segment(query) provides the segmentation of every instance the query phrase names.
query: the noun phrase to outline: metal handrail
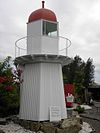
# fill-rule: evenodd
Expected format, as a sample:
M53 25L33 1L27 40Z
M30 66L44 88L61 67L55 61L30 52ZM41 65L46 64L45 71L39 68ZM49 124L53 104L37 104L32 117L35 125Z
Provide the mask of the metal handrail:
M61 36L58 37L62 38L67 40L65 41L69 41L70 44L69 45L67 48L71 46L71 40L65 37Z
M35 37L33 38L37 37L41 37L42 36L37 36L29 35L31 36L26 36L19 39L15 42L15 56L16 58L17 48L18 50L18 56L20 56L20 51L22 50L26 51L28 49L25 48L21 48L23 47L19 46L19 42L23 40L24 39L26 39L26 41L28 37ZM66 50L66 56L67 54L67 49L71 46L71 42L68 38L60 36L59 35L57 38L61 39L59 38L66 40L66 47L58 51L60 52L64 50ZM56 37L50 36L48 36L46 37L56 38ZM68 44L68 42L69 42L69 43Z

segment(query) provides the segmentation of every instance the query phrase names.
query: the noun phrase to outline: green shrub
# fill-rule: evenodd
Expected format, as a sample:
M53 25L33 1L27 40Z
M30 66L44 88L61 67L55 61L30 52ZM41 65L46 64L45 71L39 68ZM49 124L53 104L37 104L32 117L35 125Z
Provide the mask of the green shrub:
M83 113L84 111L84 107L82 107L79 105L78 105L75 110L79 112L77 113Z

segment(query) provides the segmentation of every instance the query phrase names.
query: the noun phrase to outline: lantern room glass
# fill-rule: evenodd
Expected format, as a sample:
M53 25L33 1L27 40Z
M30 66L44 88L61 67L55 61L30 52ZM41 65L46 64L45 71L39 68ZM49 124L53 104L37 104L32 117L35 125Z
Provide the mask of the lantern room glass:
M44 19L42 25L43 23L43 35L54 37L57 37L58 36L57 23L53 23L48 21L44 21Z

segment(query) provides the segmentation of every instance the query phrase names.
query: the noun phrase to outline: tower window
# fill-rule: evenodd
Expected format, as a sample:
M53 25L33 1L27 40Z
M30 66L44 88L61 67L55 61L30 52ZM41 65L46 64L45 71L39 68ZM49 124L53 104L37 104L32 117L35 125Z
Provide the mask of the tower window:
M57 36L58 35L57 30L57 23L52 23L47 21L43 21L43 35L52 36Z

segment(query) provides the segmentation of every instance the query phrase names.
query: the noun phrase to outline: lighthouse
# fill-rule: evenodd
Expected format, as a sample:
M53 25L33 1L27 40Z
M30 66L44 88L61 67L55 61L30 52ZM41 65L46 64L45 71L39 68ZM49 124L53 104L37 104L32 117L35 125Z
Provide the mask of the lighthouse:
M23 81L20 85L20 110L19 115L20 119L30 120L35 121L46 121L52 119L53 119L54 116L56 120L58 116L59 117L58 119L63 119L67 118L67 115L65 101L64 90L62 72L62 65L66 63L68 64L69 63L69 59L67 56L63 56L59 54L59 23L57 22L57 18L54 12L44 7L44 1L42 1L42 8L36 10L31 13L28 19L27 28L27 38L26 36L27 41L27 45L26 54L22 55L19 55L19 56L15 58L15 63L17 63L22 71L21 80L24 80ZM21 40L20 38L17 42ZM17 48L19 48L17 45L16 43Z

